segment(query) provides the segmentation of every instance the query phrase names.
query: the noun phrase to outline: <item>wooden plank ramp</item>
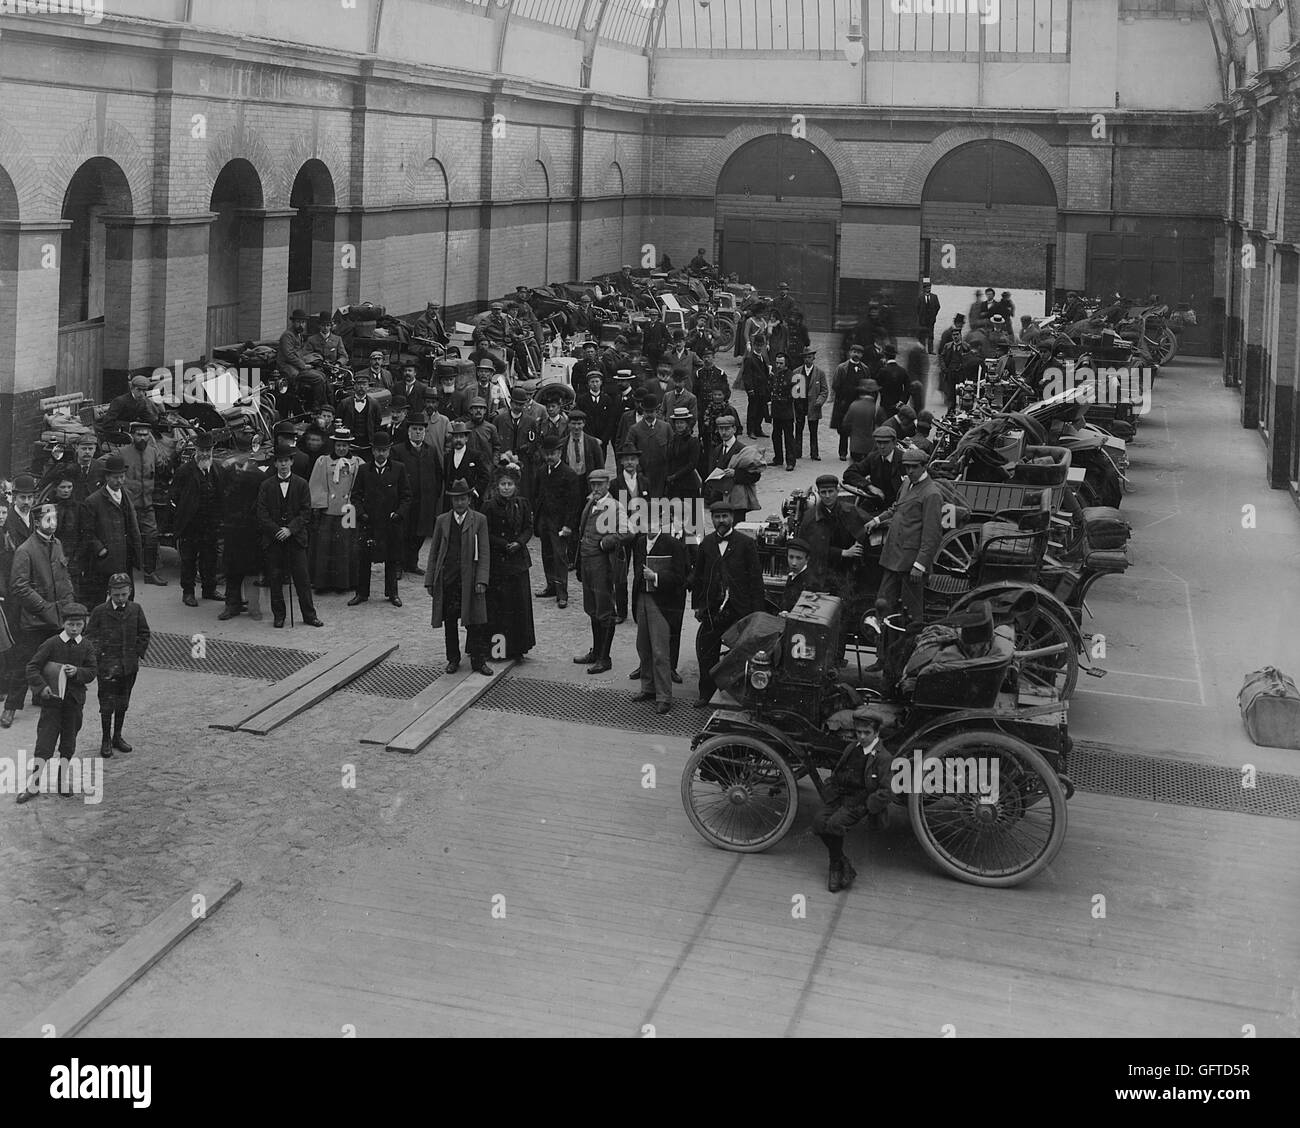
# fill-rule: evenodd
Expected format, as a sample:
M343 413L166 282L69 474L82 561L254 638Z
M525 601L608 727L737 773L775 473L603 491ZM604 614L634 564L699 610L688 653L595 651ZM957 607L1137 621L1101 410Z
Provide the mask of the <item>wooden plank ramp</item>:
M235 732L246 722L324 674L335 668L361 650L360 646L340 648L323 655L289 677L278 682L264 691L249 698L209 725L213 728Z
M443 694L416 720L388 741L387 750L411 754L417 753L423 748L511 670L516 663L508 660L495 665L493 676L488 679L472 672L462 675L443 676L431 689L441 686L444 681L450 683Z
M356 651L339 663L240 725L240 731L265 735L316 704L381 662L399 648L395 641L368 645Z
M444 674L410 700L406 707L396 710L373 726L367 733L360 738L361 743L386 747L397 736L417 721L465 678L464 674L448 675Z
M241 888L240 880L227 878L207 878L180 897L152 921L67 990L47 1009L7 1036L36 1038L51 1037L64 1038L73 1037L120 995Z

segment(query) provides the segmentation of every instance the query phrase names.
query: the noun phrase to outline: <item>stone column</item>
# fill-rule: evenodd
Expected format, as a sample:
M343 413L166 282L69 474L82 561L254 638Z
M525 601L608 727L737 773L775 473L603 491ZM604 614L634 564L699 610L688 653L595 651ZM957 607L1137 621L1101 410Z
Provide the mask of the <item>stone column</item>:
M1296 402L1297 368L1300 363L1300 350L1297 346L1297 319L1300 315L1300 255L1294 245L1277 247L1277 284L1279 289L1277 351L1272 360L1272 386L1270 390L1274 398L1271 427L1267 445L1267 474L1270 488L1285 489L1292 479L1291 466L1296 439Z
M1242 332L1244 347L1242 373L1241 424L1244 429L1258 429L1260 401L1265 376L1263 331L1266 292L1264 256L1267 246L1256 231L1244 230L1242 243L1254 249L1254 267L1242 270L1241 304Z
M58 353L59 286L63 233L71 227L71 220L0 221L0 450L7 454L0 462L0 475L28 468L32 445L42 430L39 399L55 394Z

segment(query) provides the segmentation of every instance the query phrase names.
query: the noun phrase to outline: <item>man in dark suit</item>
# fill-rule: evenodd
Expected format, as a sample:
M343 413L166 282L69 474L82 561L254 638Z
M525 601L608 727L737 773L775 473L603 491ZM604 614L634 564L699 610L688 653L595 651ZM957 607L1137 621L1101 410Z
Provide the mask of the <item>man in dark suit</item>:
M121 430L133 422L142 422L152 426L160 421L162 412L157 403L151 399L149 394L153 387L153 383L148 376L136 375L131 378L128 391L112 400L104 416L99 422L106 430Z
M373 463L361 466L352 499L356 512L360 546L357 589L347 606L354 606L369 600L372 563L384 562L385 596L392 605L399 608L403 605L398 593L398 580L405 554L405 525L411 502L412 493L404 465L391 457L393 441L386 431L379 431L373 439L374 454Z
M0 715L0 728L9 728L13 723L15 711L23 708L28 686L26 664L41 643L60 629L63 610L74 601L74 590L62 545L55 535L57 528L57 507L50 502L31 511L32 534L15 548L8 578L7 614L14 633L13 646L4 654L8 679L4 708ZM18 481L31 481L30 476L20 475Z
M375 349L368 354L368 367L363 369L357 369L354 374L354 378L365 375L367 382L367 386L377 390L381 388L388 390L391 394L395 389L392 374L386 364L387 354L381 349Z
M352 451L362 457L369 460L374 435L382 428L382 416L378 404L369 397L370 379L367 369L356 373L353 384L353 394L340 405L337 416L339 424L349 430L353 434Z
M866 524L860 542L879 524L889 524L882 550L880 562L884 572L878 598L887 604L886 614L891 613L901 602L910 621L922 621L925 577L932 566L942 534L942 493L926 471L928 456L918 448L910 448L901 455L908 479L894 505Z
M106 598L108 577L116 573L131 574L142 565L141 539L134 507L124 489L126 471L125 462L120 456L110 455L105 462L106 476L104 485L88 497L82 508L81 527L87 555L86 589Z
M699 695L693 707L708 708L717 687L710 672L720 658L723 634L738 620L765 607L762 571L755 542L752 538L734 531L734 514L729 501L718 501L710 509L715 531L704 537L696 567L692 599L695 616L700 625L696 637L696 653L699 666Z
M632 549L633 568L632 610L637 626L637 651L639 659L640 692L634 696L633 701L657 700L657 713L666 714L671 710L673 675L672 628L674 617L680 627L685 604L687 563L685 546L682 542L661 529L657 516L651 516L648 532L636 535Z
M480 510L486 497L490 479L490 470L469 447L471 426L467 420L458 419L451 424L449 432L451 447L445 453L442 479L444 491L442 512L451 509L449 487L458 480L464 480L470 487L471 506Z
M115 750L130 753L134 747L123 738L122 729L138 673L140 659L146 655L152 634L141 606L130 600L131 579L123 573L111 577L109 583L109 599L92 610L85 635L95 644L99 701L102 731L100 756L111 759Z
M257 506L258 523L262 533L268 585L270 589L274 628L284 628L286 609L283 586L286 573L296 587L303 622L314 627L324 626L315 611L307 564L307 543L311 512L310 489L306 481L292 473L292 455L286 451L277 451L274 460L275 472L264 481L258 493Z
M670 333L660 319L658 307L654 307L646 311L647 320L642 329L642 351L651 364L657 365L659 360L669 347L671 342Z
M538 477L534 524L541 546L545 586L534 594L538 598L556 598L559 609L567 608L569 560L584 496L583 484L576 474L563 463L562 443L555 436L542 442L543 464Z
M427 409L428 386L418 379L418 367L414 361L408 361L402 364L401 381L394 390L394 395L401 395L405 397L409 414L425 413Z
M209 600L221 600L225 598L217 589L218 546L224 509L224 482L213 464L213 438L210 432L200 431L195 437L195 459L180 466L174 478L171 493L176 512L175 527L181 559L181 583L183 603L191 608L198 605L194 592L196 573L202 582L202 597Z
M878 403L878 412L881 419L891 416L899 405L908 400L910 378L905 368L898 362L896 347L887 344L884 348L885 362L875 377L880 387Z
M853 561L861 557L864 549L856 542L865 521L857 506L839 499L839 480L833 475L822 475L815 480L819 500L806 512L798 532L799 539L806 544L812 571L820 577L847 576Z
M655 495L650 480L643 470L644 458L642 452L630 441L616 452L618 468L609 486L609 491L619 502L628 514L647 515ZM616 567L615 592L616 622L621 623L626 620L628 613L628 573L630 566L630 559L626 554Z
M669 426L658 414L660 398L652 393L646 393L641 400L642 417L628 429L627 441L641 453L641 468L649 482L651 497L663 497L666 475Z
M916 314L918 329L918 339L925 346L927 354L933 352L933 342L934 328L941 306L940 299L932 292L930 278L923 278L921 293L916 302Z
M586 417L584 412L576 409L569 413L569 434L564 441L564 463L578 475L583 487L584 495L588 490L588 478L593 471L604 467L605 456L600 442L586 432Z
M775 602L775 611L783 616L788 615L805 592L820 592L825 590L821 578L810 566L811 547L807 541L797 537L791 539L786 546L789 571L780 596Z
M626 513L618 501L609 495L610 472L598 469L590 478L592 492L580 514L576 532L584 610L591 622L592 644L589 653L574 657L575 664L588 664L587 674L599 674L612 669L610 654L616 626L614 594L615 577L622 563L625 547L631 536Z
M855 462L844 474L845 483L868 494L861 504L870 512L880 512L892 506L897 499L904 475L901 453L897 446L897 434L890 426L882 425L876 428L873 436L875 447L865 458Z
M616 397L604 389L604 381L599 373L590 373L586 380L586 390L578 395L575 407L586 415L586 433L601 442L602 452L602 464L607 456L621 412Z
M439 514L442 497L443 460L427 441L427 417L422 413L413 413L409 418L406 440L393 446L393 457L404 466L411 493L411 502L407 516L404 539L403 570L416 575L424 575L418 559L425 538L432 535L433 523Z
M839 455L842 462L848 459L849 436L839 430L844 415L857 397L860 384L869 378L869 371L863 360L863 346L856 341L850 345L848 359L837 367L832 382L833 408L829 426L839 433Z

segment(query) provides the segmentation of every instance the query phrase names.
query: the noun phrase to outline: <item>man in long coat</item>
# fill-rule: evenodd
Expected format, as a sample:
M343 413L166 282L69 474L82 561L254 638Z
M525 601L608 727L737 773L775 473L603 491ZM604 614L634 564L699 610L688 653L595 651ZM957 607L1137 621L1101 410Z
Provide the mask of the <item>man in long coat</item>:
M412 496L404 465L392 457L392 438L386 431L380 431L373 438L373 463L360 468L352 500L356 511L360 540L357 592L347 605L354 606L369 600L371 564L375 562L384 562L385 596L393 606L401 608L402 602L398 594L398 579L405 553L405 524Z
M411 491L411 502L406 521L403 570L416 575L424 575L418 558L424 542L432 534L434 523L441 507L443 484L443 455L428 442L426 415L416 411L408 420L407 439L393 446L393 457L403 463Z
M916 448L910 448L901 455L908 478L894 505L867 523L860 540L879 524L889 524L880 559L883 576L877 599L888 604L887 615L901 603L910 621L922 621L925 577L930 570L942 536L942 517L943 495L926 470L928 455Z
M16 628L13 647L5 653L9 678L3 710L0 714L0 728L10 728L16 711L23 708L27 690L26 664L41 644L61 629L63 609L74 601L73 587L62 546L56 536L57 506L47 503L32 510L32 534L15 549L10 575L7 602L17 606L19 612L9 611L10 621Z
M467 629L466 645L473 670L485 676L492 676L493 670L487 664L491 643L487 627L486 593L490 575L490 543L486 516L470 508L470 485L461 478L447 487L452 509L437 518L432 537L425 586L432 600L431 623L433 628L444 627L448 673L456 673L462 660L458 626L463 620Z
M88 592L93 590L99 604L108 598L108 578L117 573L131 574L142 566L142 546L135 508L125 491L126 463L119 455L110 455L105 462L105 484L88 497L83 507L81 524L83 541L86 546L87 558L86 588Z

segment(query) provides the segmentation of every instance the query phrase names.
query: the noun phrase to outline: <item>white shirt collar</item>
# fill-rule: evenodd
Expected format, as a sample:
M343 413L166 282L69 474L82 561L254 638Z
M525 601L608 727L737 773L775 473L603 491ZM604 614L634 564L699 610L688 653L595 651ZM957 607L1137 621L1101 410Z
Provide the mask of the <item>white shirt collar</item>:
M75 639L70 637L67 633L66 629L61 631L59 636L65 643L72 642L80 643L82 638L79 634Z

